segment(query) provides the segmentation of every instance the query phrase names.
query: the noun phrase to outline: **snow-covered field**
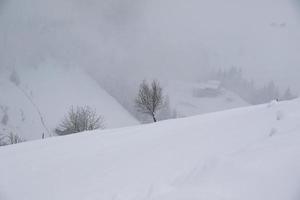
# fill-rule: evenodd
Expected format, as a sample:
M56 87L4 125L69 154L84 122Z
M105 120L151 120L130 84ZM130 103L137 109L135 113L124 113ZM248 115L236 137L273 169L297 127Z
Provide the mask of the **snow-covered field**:
M60 137L8 146L0 148L0 200L68 200L173 200L267 200L300 200L300 99L288 102L273 102L268 104L237 109L187 118L161 122L154 124L131 127L112 130L87 132L75 135Z
M214 112L235 108L240 107L248 106L249 104L236 94L222 87L218 81L210 81L202 83L182 81L171 81L167 83L166 92L169 96L172 109L176 110L177 117L183 117Z
M0 133L5 134L12 132L28 140L41 138L44 132L46 137L53 134L56 128L72 106L89 106L95 109L98 114L103 116L104 120L104 124L106 128L116 128L126 126L134 125L138 124L137 120L132 117L118 102L107 93L91 78L81 70L74 70L64 69L60 67L54 67L58 64L48 61L36 68L17 69L15 73L19 78L19 85L9 79L13 71L7 70L0 70L0 89L1 93L0 98ZM7 121L3 120L6 115Z
M113 89L116 85L116 80L125 85L127 79L135 81L145 78L156 78L163 82L170 80L185 80L181 82L172 83L164 88L169 95L172 108L176 109L179 116L187 116L249 105L232 92L219 88L216 83L200 84L193 82L208 73L212 68L241 67L256 80L263 81L271 79L298 87L298 67L300 62L299 17L294 5L295 0L185 0L153 0L149 1L129 0L26 0L0 0L0 133L15 133L27 140L39 139L44 134L50 136L71 106L89 105L105 118L105 127L119 129L99 130L61 137L53 137L0 148L0 200L300 200L300 99L287 102L273 102L269 104L242 108L145 125L126 127L140 124L125 109L82 70L86 70L99 79L106 79ZM12 77L12 68L17 70ZM124 89L124 96L130 93Z

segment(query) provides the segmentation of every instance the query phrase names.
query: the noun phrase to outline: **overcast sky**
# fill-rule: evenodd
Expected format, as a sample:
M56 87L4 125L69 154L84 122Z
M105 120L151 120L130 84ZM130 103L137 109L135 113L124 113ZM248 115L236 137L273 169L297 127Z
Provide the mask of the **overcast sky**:
M243 68L248 77L257 80L261 83L272 79L284 86L290 85L300 93L300 80L298 76L300 69L300 14L297 0L197 0L107 0L103 1L95 0L29 0L25 1L13 0L0 0L0 21L1 27L0 38L0 61L1 67L18 67L35 66L52 59L62 65L83 67L95 70L100 74L105 75L126 76L132 79L139 77L157 77L165 79L195 79L209 69L235 66Z

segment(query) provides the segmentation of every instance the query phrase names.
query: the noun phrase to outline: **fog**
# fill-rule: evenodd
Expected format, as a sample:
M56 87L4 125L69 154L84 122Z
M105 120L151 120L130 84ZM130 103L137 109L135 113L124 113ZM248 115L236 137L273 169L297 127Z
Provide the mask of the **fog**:
M137 80L146 78L196 80L204 76L213 69L226 68L234 66L241 67L248 78L253 79L260 84L272 80L279 83L282 88L289 86L300 93L299 80L298 76L300 60L300 31L299 14L300 10L296 0L258 0L254 1L238 0L230 0L225 2L218 0L149 0L145 1L131 0L109 0L105 1L89 0L40 1L36 0L21 1L15 0L1 0L0 21L1 26L0 39L0 66L5 68L10 67L36 67L48 60L54 60L64 66L69 67L81 67L86 69L99 79L112 78L116 79Z

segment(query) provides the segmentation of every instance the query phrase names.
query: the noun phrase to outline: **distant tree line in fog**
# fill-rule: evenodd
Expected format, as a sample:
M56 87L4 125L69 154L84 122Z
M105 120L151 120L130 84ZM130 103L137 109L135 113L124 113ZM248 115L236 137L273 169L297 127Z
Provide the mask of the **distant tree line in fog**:
M255 86L254 81L250 81L243 77L243 73L241 69L237 67L233 67L225 70L219 70L211 73L209 77L210 80L217 80L221 82L221 86L234 92L246 101L252 104L260 104L268 102L275 99L280 100L290 100L298 97L294 94L293 94L290 88L287 88L284 92L280 92L279 87L272 80L268 83L261 87Z

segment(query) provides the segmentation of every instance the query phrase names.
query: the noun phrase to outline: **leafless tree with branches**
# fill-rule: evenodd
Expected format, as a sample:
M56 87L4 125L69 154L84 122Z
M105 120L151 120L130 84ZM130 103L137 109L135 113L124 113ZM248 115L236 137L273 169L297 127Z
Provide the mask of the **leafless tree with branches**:
M141 83L138 94L135 100L135 103L138 111L144 114L150 115L155 123L156 121L157 123L157 119L156 115L159 110L162 109L165 104L164 101L165 101L165 97L163 95L162 88L157 80L153 80L151 84L148 84L145 80Z
M68 114L61 123L55 131L58 135L64 135L81 132L90 130L101 129L99 128L104 129L104 118L101 116L97 115L96 111L88 106L85 106L81 107L76 107L78 108L71 107L71 108Z

